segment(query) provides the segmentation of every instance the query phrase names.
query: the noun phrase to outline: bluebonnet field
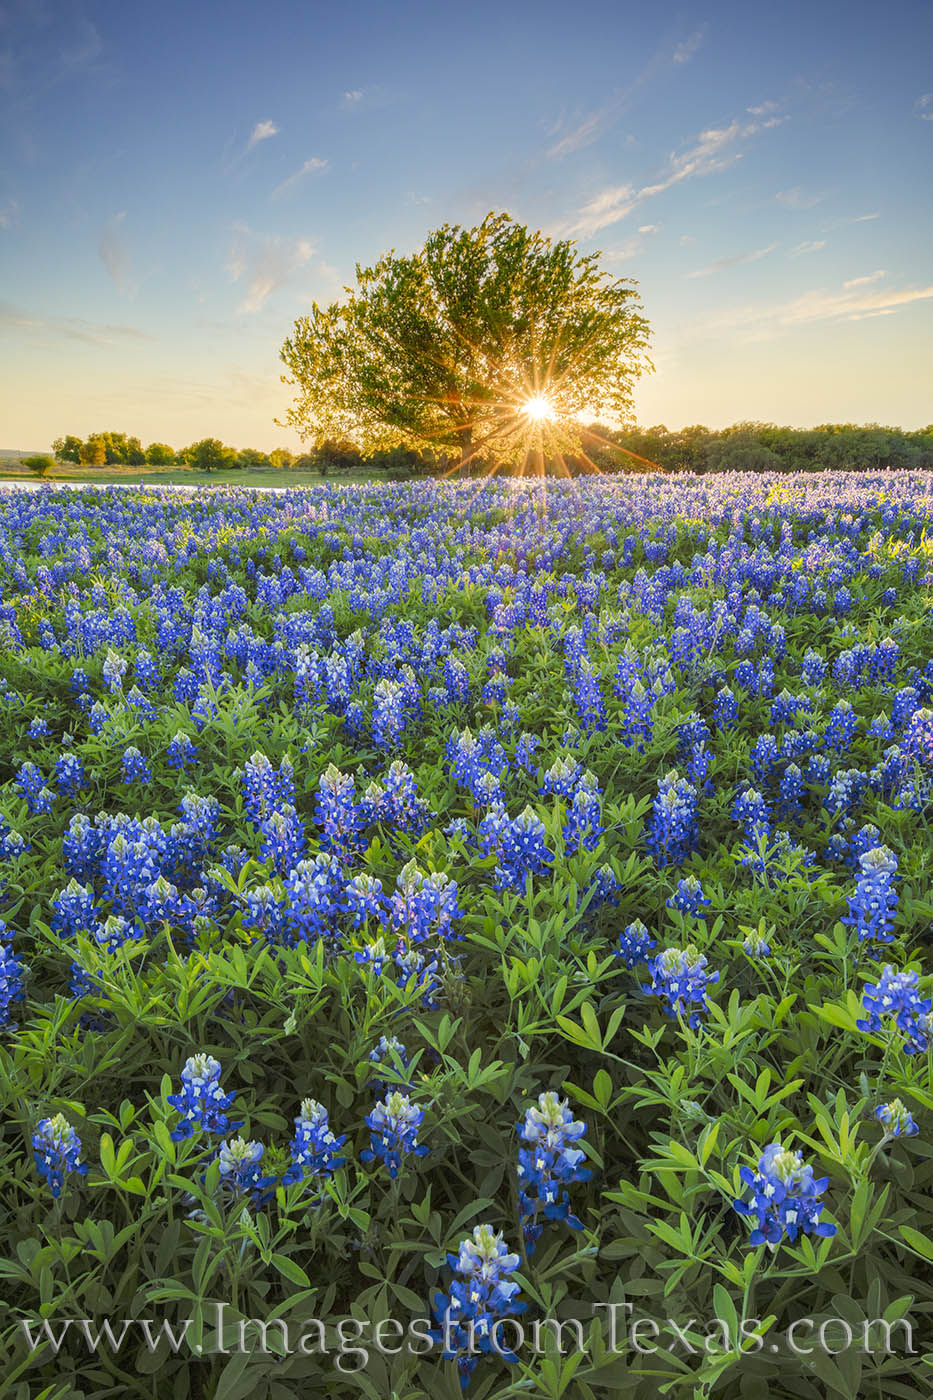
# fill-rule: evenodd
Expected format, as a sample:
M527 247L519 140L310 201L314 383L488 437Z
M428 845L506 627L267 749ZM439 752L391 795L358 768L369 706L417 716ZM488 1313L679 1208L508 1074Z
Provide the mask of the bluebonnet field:
M14 1353L5 1391L18 1399L121 1396L274 1400L312 1394L415 1397L720 1395L787 1397L925 1395L933 1330L930 815L933 810L933 475L659 476L531 485L495 482L282 491L13 493L0 500L0 876L0 1033L3 1328ZM121 1346L92 1349L76 1330L56 1347L37 1331L44 1317L57 1337L66 1319L188 1321L183 1347L148 1346L132 1325ZM777 1343L797 1319L837 1320L825 1346L799 1356ZM864 1321L912 1323L913 1352L861 1346ZM266 1349L234 1346L238 1321L268 1322ZM362 1352L343 1352L330 1325L356 1318ZM534 1319L566 1320L562 1355L548 1325L530 1350ZM633 1347L625 1322L633 1315L654 1321ZM380 1318L398 1320L382 1348L371 1340Z

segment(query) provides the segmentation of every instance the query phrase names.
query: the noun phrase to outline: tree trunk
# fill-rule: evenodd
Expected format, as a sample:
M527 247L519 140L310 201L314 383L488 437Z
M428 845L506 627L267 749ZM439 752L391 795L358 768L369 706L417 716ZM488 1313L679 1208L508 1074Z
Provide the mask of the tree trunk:
M460 441L461 454L460 463L461 467L465 466L471 459L473 454L472 449L472 428L468 426L458 430L458 434Z

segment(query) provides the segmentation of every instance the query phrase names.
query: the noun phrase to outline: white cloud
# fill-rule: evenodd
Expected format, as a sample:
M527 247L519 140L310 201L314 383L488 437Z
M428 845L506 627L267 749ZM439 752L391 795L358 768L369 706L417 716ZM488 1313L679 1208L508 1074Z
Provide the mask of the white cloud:
M713 318L703 330L748 327L750 339L768 339L789 329L824 322L854 321L884 315L890 315L918 302L933 300L933 285L924 287L867 291L862 287L844 287L840 290L812 289L788 302L769 305L755 305L737 309Z
M796 256L816 251L826 246L826 240L817 240L815 241L804 241L795 246L791 251L792 256Z
M98 252L111 279L120 291L131 296L135 294L135 287L130 279L130 255L120 229L126 216L126 211L121 211L110 219L100 234L98 241Z
M589 239L603 228L619 221L641 204L687 179L723 170L741 158L741 152L730 150L737 142L753 135L763 128L758 122L743 123L734 120L728 127L708 129L700 133L694 145L679 153L672 154L656 182L636 190L629 185L612 187L601 192L583 206L576 219L564 228L565 232Z
M717 271L748 263L757 261L769 254L779 246L778 242L774 242L763 248L722 258L705 267L686 274L691 279L707 276Z
M639 226L638 231L641 234L646 235L657 234L660 230L660 225L654 224L647 224Z
M871 284L882 279L887 276L887 270L879 269L870 274L858 277L847 281L843 283L843 288L847 290L850 289Z
M272 192L272 198L279 198L294 191L302 180L308 175L325 169L329 163L325 158L314 157L305 161L300 168L275 188Z
M232 281L237 282L243 279L245 283L245 295L236 308L238 314L250 314L260 311L269 297L286 283L293 273L305 265L313 255L312 243L304 239L290 239L277 235L264 235L253 233L245 224L234 225L234 238L226 268Z
M693 235L687 234L682 234L679 241L681 246L686 246L695 243L696 239Z
M768 116L779 109L779 104L769 100L755 106L751 106L746 109L751 115L759 117Z
M122 343L128 340L154 340L153 336L131 325L97 323L74 317L60 317L46 318L32 314L19 307L7 302L0 302L0 331L7 329L36 336L59 336L98 345L109 345Z
M933 92L921 95L916 101L914 105L914 110L916 114L920 119L928 121L933 121Z
M547 150L547 157L554 159L559 158L589 144L596 139L600 132L606 114L603 109L590 115L577 124L573 129Z
M260 143L270 138L279 133L279 128L273 121L269 120L257 123L252 132L246 147L246 152L248 152Z
M775 199L791 208L800 209L810 209L827 197L829 191L815 192L809 192L798 186L785 191L779 192L775 195Z
M673 62L678 65L687 63L703 42L704 31L700 29L687 40L676 47L673 54Z
M341 105L346 108L354 106L361 102L366 92L361 89L351 89L343 92L341 99Z

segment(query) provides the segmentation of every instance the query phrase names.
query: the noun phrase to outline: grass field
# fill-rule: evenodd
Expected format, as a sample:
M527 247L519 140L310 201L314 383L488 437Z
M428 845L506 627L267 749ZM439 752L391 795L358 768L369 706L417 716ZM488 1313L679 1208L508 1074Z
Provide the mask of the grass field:
M115 466L98 468L62 465L42 479L24 468L0 463L0 481L45 481L51 484L63 482L96 484L145 485L227 486L236 489L263 487L289 488L321 484L322 480L351 484L383 482L394 479L379 470L338 473L323 479L319 472L287 470L236 470L206 473L181 466L153 469Z

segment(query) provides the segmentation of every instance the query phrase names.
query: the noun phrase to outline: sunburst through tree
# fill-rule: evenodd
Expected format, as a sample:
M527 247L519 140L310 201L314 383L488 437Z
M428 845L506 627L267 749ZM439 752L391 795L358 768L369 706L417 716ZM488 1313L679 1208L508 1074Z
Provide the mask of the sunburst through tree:
M430 235L421 251L405 257L388 252L371 268L356 267L356 287L346 287L347 300L322 308L315 303L309 316L298 319L280 354L290 373L281 377L298 391L285 421L313 445L334 437L351 440L364 454L401 445L431 452L453 471L476 465L540 472L547 461L562 462L568 455L588 462L582 443L584 417L606 416L623 422L631 418L633 383L653 366L647 356L649 332L633 282L600 270L598 253L580 255L572 241L554 241L499 213L470 230L446 225Z

